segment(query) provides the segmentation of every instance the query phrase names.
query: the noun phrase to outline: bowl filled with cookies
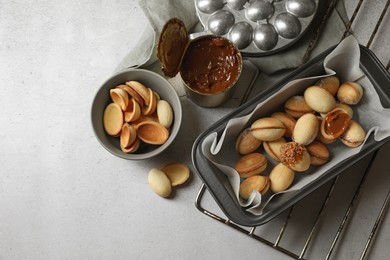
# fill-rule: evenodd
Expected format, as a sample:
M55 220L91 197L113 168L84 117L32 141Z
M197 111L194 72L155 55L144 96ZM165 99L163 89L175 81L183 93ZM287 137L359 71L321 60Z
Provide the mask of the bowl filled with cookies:
M102 146L107 150L120 158L134 160L147 159L157 155L164 151L174 140L180 128L182 116L182 110L180 100L175 90L165 78L154 72L142 69L127 69L116 74L111 77L101 85L94 98L91 110L91 116L92 126L96 137Z

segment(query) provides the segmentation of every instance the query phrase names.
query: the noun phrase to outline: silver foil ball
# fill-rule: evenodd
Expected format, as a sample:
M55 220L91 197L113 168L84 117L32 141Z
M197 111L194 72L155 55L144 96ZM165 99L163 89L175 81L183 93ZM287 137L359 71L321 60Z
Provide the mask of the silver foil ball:
M312 0L287 0L286 3L286 10L290 13L298 17L302 18L307 17L311 15L315 12L316 8L316 3Z
M301 24L297 17L289 13L283 12L285 13L281 13L275 18L274 25L276 30L281 37L288 39L293 39L297 37L300 34L301 30Z
M246 18L250 20L255 22L269 18L273 15L275 10L273 4L265 0L257 0L253 2L245 9L245 12Z
M227 3L228 7L234 10L241 10L243 9L245 4L246 4L247 0L227 0Z
M248 23L242 21L235 24L234 24L229 33L229 34L228 38L235 44L238 49L243 49L247 47L252 41L253 30L252 26Z
M271 24L261 24L257 26L256 27L254 31L253 41L256 46L260 49L266 51L273 49L276 45L278 41L278 35L273 25Z
M224 4L223 1L224 0L196 0L196 5L199 10L204 13L209 14L210 14L217 10L222 9Z
M216 12L210 17L210 18L208 22L208 27L210 31L216 35L222 35L226 34L233 25L235 23L235 19L234 15L230 12L226 10L220 10Z

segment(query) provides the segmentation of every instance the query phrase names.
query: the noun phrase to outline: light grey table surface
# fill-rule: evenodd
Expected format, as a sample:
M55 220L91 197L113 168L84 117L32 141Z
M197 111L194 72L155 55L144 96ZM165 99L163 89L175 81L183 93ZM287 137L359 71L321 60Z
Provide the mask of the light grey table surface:
M194 174L187 185L177 188L170 199L160 198L151 191L147 183L147 173L151 167L160 167L168 162L181 161L192 167L190 158L191 146L196 137L213 122L234 108L229 106L208 110L197 107L182 95L183 115L183 126L175 143L162 155L152 160L142 161L128 161L114 157L98 144L91 129L90 114L91 103L99 85L111 76L121 60L135 45L145 29L147 21L135 0L95 1L26 1L0 0L0 217L0 259L290 259L287 256L201 214L194 206L195 197L201 185L200 179ZM388 174L390 144L382 148L375 166L377 174ZM352 259L360 243L352 240L345 244L346 253L340 253L340 259ZM373 21L365 17L356 29L363 34L357 38L364 44L367 40L365 30L371 30ZM373 49L387 62L389 58L388 52L379 41ZM375 252L376 259L386 259L390 252L388 247L382 246ZM211 196L205 196L204 201L212 210L219 211ZM389 232L383 232L379 240L382 245L390 244ZM356 227L369 225L363 215L358 216ZM364 208L371 212L374 202L363 201ZM383 224L384 228L389 226L388 216ZM353 4L347 5L350 16ZM383 9L375 6L374 11L378 13ZM377 1L379 7L386 1ZM385 23L389 24L389 14ZM207 117L202 115L207 110Z

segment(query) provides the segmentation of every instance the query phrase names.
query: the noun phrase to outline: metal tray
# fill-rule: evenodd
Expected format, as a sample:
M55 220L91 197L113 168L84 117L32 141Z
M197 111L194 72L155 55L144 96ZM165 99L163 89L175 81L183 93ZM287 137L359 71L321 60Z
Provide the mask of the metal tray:
M287 10L288 1L283 0L275 1L247 1L242 8L235 9L223 3L227 1L211 1L195 0L195 5L198 17L206 32L226 37L236 45L244 56L261 56L273 54L290 46L300 39L306 32L314 20L320 18L322 12L316 12L324 5L319 0L299 1L294 4L301 4L302 11L306 11L311 10L306 15L300 16L296 16ZM288 37L283 37L275 30L276 41L273 47L262 49L256 46L257 41L255 35L259 34L261 41L263 41L271 36L273 31L256 31L262 26L266 24L272 28L276 28L276 17L281 14L289 14L286 16L294 18L286 24L293 27L295 21L299 27L299 32L295 35ZM269 17L254 21L247 18L246 10L252 6L256 6L257 3L265 3L273 7L273 11L271 12ZM267 12L267 6L258 6L256 14ZM215 23L218 27L213 29L218 31L216 32L211 28ZM291 28L285 31L291 33L295 29ZM202 5L204 10L200 10L199 5ZM218 19L211 23L210 22L211 19ZM310 7L303 4L312 4ZM220 27L225 30L218 29Z
M322 65L325 58L335 47L334 46L321 54L287 76L285 78L263 93L261 93L237 109L228 114L198 136L193 145L192 152L192 159L195 170L223 212L229 219L237 224L245 226L256 226L261 225L269 221L300 200L330 180L335 177L355 163L390 140L390 137L378 142L374 141L372 134L362 148L361 152L351 157L334 167L311 183L302 188L301 190L279 195L274 202L268 206L262 215L253 215L240 206L225 175L221 172L205 158L201 150L202 143L207 136L212 132L216 132L220 135L231 118L243 116L251 112L258 103L264 101L290 81L296 79L311 76L324 74L324 70ZM361 55L360 58L360 66L376 90L384 107L390 108L390 75L371 51L364 46L360 46Z

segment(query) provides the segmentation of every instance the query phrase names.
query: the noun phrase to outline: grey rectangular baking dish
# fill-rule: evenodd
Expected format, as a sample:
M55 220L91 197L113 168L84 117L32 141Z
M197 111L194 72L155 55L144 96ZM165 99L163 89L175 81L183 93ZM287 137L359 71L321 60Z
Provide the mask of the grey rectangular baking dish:
M300 190L293 192L282 194L276 198L275 202L267 206L267 210L261 215L257 216L250 213L240 206L232 191L225 175L221 172L205 158L201 150L203 140L211 133L216 132L221 135L228 122L231 118L243 116L251 112L258 103L263 101L272 95L290 81L296 79L310 76L321 75L325 73L322 65L325 58L335 47L333 47L324 52L301 67L294 71L272 87L250 100L215 123L197 137L193 145L192 152L192 162L197 173L223 212L229 219L237 224L245 226L256 226L261 225L271 220L278 215L321 186L341 173L352 165L390 140L390 137L378 142L375 141L371 135L360 152L330 169L328 172ZM364 46L360 46L361 55L360 58L360 67L364 72L375 88L380 98L382 105L386 108L390 108L390 75L372 52Z

